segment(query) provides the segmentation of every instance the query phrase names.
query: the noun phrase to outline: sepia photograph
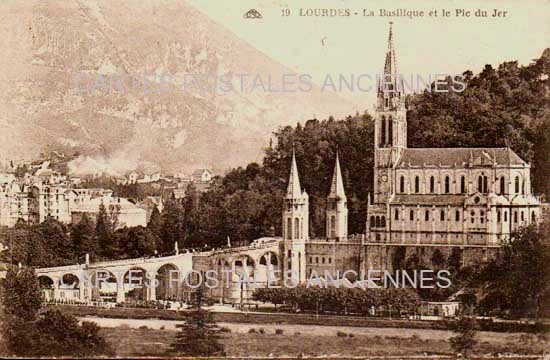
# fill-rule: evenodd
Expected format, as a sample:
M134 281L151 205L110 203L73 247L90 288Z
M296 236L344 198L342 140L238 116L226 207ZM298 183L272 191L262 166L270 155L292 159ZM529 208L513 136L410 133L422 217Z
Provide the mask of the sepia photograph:
M331 2L315 0L1 0L0 9L0 358L263 359L550 360L550 1L546 0L352 0Z

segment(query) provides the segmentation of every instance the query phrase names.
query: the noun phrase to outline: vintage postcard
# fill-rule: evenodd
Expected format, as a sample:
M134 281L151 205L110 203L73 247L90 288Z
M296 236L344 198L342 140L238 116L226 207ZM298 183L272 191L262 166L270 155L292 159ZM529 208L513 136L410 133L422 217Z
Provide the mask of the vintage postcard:
M67 358L442 359L550 359L550 2L546 0L507 1L451 0L382 1L258 0L2 0L0 6L0 358Z

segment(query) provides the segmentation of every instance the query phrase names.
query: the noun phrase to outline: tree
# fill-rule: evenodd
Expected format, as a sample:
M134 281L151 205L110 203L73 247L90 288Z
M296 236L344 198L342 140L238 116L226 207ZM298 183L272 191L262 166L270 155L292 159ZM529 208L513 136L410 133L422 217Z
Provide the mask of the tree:
M197 289L194 297L193 308L187 315L184 323L175 326L180 329L171 347L172 351L179 355L188 356L225 356L224 347L221 341L221 330L214 321L212 313L209 311L201 308L201 305L204 300L204 294L205 288L204 284Z
M452 349L457 353L459 353L466 357L474 348L477 343L476 336L476 329L475 331L476 323L474 318L462 316L451 326L453 330L455 335L449 339L450 344Z
M511 235L511 240L502 246L497 256L484 267L479 272L471 286L476 286L483 290L484 295L479 305L479 310L486 311L497 310L501 313L508 313L515 317L531 316L538 318L546 311L550 294L550 246L548 242L550 235L550 219L545 219L539 226L531 225L520 229Z
M167 200L162 213L162 228L160 234L160 243L158 246L160 253L170 253L174 248L175 243L177 240L180 247L183 242L183 210L181 205L173 197L172 199Z
M36 330L40 335L34 347L38 349L40 356L65 356L86 357L106 355L115 355L107 342L99 333L100 328L96 323L85 321L80 325L78 319L74 316L62 313L60 310L55 309L53 310L48 310L41 314L36 324Z
M71 238L74 250L76 256L80 261L86 254L90 254L90 257L94 258L98 251L98 245L96 241L94 225L88 215L85 212L79 223L73 226L71 233Z
M99 327L95 324L84 322L80 326L78 319L72 315L64 314L57 310L48 310L40 314L42 299L39 282L31 268L16 269L12 268L8 272L1 288L3 313L2 324L3 335L9 355L15 355L20 357L55 356L72 356L85 357L103 355L112 355L113 353L103 337L99 333Z
M114 235L113 237L114 227L111 221L111 217L103 203L101 203L99 207L99 211L97 215L95 232L99 249L100 255L106 258L113 258L116 252L116 245L114 242Z

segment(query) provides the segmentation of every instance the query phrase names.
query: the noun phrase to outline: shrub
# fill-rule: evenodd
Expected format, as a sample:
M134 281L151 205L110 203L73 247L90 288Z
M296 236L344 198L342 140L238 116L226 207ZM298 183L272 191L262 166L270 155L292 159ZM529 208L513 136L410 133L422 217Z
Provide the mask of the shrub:
M250 328L248 332L248 333L253 334L251 333L256 333L256 329L254 328Z
M260 334L265 334L265 330L262 328L261 328L258 330Z
M283 329L276 329L275 332L275 334L280 335L282 335L284 333Z
M138 328L141 330L147 330L148 328L148 326L144 325L143 325Z
M340 331L338 331L337 334L338 337L347 337L347 333Z
M160 328L160 330L165 330L165 326L163 324Z

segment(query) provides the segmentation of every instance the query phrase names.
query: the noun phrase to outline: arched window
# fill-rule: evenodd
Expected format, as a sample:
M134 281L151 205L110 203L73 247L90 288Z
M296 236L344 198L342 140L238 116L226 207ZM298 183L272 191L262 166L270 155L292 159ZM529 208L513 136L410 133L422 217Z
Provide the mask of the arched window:
M483 193L488 193L488 178L489 177L485 176L483 178Z
M336 235L336 219L334 215L332 215L330 221L330 233L332 238L334 238Z
M461 193L466 193L465 181L465 177L463 176L462 175L460 185Z
M520 213L520 217L522 222L525 220L524 217L524 213L522 210Z
M380 217L378 216L376 216L375 226L378 227L380 227Z
M396 209L395 212L395 220L399 220L399 209Z
M504 222L507 222L508 221L507 212L508 211L504 211Z
M483 177L480 175L478 178L478 192L482 193L483 191Z
M426 210L425 213L425 221L429 221L430 216L429 215L429 210Z
M456 210L455 215L455 221L460 221L460 211L458 210Z
M485 215L484 211L480 211L480 221L483 225L485 219Z
M518 218L517 214L518 215L517 211L514 211L514 223L517 223L518 222Z
M299 222L300 222L298 218L295 218L294 225L294 237L295 239L299 239L300 237L300 229Z
M515 181L515 193L519 193L519 187L520 185L519 186L520 179L519 181L519 176L516 176Z
M403 193L405 192L405 180L404 176L401 176L400 179L400 192Z
M522 181L521 191L522 195L525 194L525 181Z
M388 144L391 145L393 144L393 123L391 115L388 120Z
M531 223L534 223L532 224L536 223L536 215L534 211L532 211L531 218Z
M445 220L445 214L444 210L441 210L440 213L440 220L443 221Z
M419 193L420 189L419 188L420 186L419 182L419 178L417 175L415 178L415 193Z
M445 193L449 193L450 191L450 180L449 176L446 176L445 179Z
M291 240L292 238L292 220L293 219L289 218L287 220L287 230L286 228L287 239Z
M386 120L384 116L382 116L381 125L381 138L380 142L383 147L386 143Z
M410 210L410 221L413 221L414 219L414 211L412 210Z
M499 223L501 220L501 212L499 211L497 211L497 222Z
M435 191L435 179L432 175L430 178L430 193L434 193Z
M375 227L375 218L376 217L372 216L370 218L370 226L371 228Z
M382 216L381 219L381 227L385 227L386 225L386 221L385 216Z
M499 193L503 195L504 193L505 195L505 179L503 175L500 179L500 189Z

